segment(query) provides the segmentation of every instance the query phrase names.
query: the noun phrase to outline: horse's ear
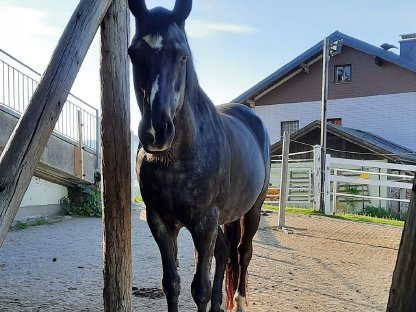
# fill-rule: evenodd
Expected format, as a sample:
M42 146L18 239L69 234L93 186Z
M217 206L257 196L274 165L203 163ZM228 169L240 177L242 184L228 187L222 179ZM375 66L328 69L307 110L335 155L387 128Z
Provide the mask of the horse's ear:
M174 14L177 22L182 23L184 22L189 15L191 11L192 7L192 0L176 0L176 2L173 11Z
M145 2L145 0L128 0L129 7L132 13L136 18L140 19L146 15L148 11Z

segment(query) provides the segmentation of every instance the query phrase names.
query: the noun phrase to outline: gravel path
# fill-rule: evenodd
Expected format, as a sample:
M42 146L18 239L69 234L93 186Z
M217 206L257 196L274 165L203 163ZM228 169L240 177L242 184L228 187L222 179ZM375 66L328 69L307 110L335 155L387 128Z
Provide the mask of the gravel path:
M345 221L315 216L287 215L287 225L293 229L292 235L274 229L277 222L275 213L262 217L261 227L255 238L254 254L250 268L249 297L250 311L268 312L273 311L385 311L391 279L401 235L401 228ZM102 311L101 219L68 219L54 224L37 226L10 232L0 252L0 311ZM133 213L133 286L140 288L140 296L133 296L134 311L166 311L164 297L160 298L161 263L159 253L145 222L139 219L139 213L136 209ZM193 250L189 232L182 230L179 239L179 255L182 290L180 300L180 311L195 311L190 292L190 284L193 274Z

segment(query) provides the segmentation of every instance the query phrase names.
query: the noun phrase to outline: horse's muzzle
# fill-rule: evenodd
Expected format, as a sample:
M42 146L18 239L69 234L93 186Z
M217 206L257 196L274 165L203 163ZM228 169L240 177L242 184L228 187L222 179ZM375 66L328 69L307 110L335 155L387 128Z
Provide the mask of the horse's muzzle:
M157 154L165 152L170 149L174 138L174 127L173 122L170 121L162 123L158 128L151 127L145 130L141 123L139 130L139 137L145 151L152 154Z

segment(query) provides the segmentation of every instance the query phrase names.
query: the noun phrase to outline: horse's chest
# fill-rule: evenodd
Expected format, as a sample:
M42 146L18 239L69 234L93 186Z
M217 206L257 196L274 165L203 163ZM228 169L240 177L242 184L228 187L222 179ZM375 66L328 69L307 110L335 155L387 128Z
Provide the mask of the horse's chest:
M220 180L220 170L202 165L192 163L191 165L183 166L177 166L170 168L147 163L143 163L139 169L141 191L144 199L150 199L158 205L164 206L164 209L190 209L196 206L205 206L210 204L219 190Z

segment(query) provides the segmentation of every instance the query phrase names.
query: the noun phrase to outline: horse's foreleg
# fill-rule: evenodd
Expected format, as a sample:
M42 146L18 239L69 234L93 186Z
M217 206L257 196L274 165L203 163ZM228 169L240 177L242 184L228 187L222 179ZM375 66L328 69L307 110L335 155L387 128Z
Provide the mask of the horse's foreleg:
M191 286L192 296L197 306L197 312L206 312L208 301L210 300L212 291L209 276L217 233L218 224L217 219L218 213L215 209L203 216L198 217L198 221L190 226L189 230L190 230L195 246L195 256L196 265L195 274Z
M235 299L237 306L237 311L242 312L246 311L247 304L246 303L246 290L247 272L248 266L252 257L253 248L252 243L254 236L257 231L260 219L261 206L256 203L252 209L243 216L241 222L242 232L241 242L238 248L239 257L240 273L238 287L238 291L235 295Z
M216 265L214 278L212 290L211 303L211 307L210 312L222 312L225 311L221 309L222 299L222 288L226 264L229 258L230 248L229 243L222 230L219 226L218 231L214 252L214 256L216 260Z
M177 271L177 241L178 229L169 227L164 222L157 213L153 213L149 210L147 214L148 223L154 238L159 248L161 254L163 269L162 287L166 297L169 312L178 312L178 299L180 291L180 278Z

